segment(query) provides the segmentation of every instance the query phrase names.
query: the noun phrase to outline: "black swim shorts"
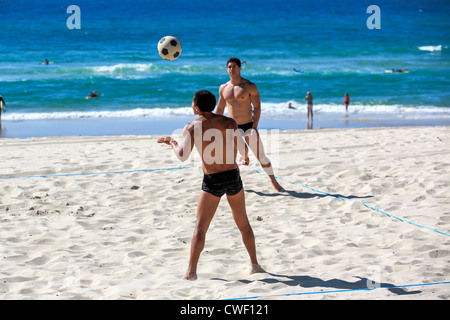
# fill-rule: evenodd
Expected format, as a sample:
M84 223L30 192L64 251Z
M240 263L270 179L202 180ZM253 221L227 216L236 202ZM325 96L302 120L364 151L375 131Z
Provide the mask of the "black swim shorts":
M251 130L253 126L253 122L249 122L249 123L238 125L238 129L244 130L243 131L242 135L244 135L242 136L249 135L251 132Z
M218 197L222 197L225 193L228 195L234 195L240 192L243 187L241 178L238 169L212 174L205 174L202 185L202 190Z

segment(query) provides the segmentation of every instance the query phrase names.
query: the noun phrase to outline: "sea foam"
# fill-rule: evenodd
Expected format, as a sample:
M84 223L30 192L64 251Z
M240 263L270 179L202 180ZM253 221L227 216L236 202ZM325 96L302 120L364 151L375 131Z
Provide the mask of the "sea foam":
M430 45L426 46L422 46L418 47L419 50L424 51L434 52L438 51L442 51L442 45L438 45L434 46L433 45Z
M81 111L39 112L14 112L10 110L2 116L2 120L9 121L36 120L65 119L135 118L161 118L184 117L193 117L192 108L187 106L183 107L137 108L126 110ZM431 106L378 105L363 105L353 104L349 106L349 113L354 114L366 115L383 114L391 116L410 117L428 117L433 116L445 118L450 118L450 108ZM294 118L306 116L306 104L292 101L277 103L262 103L262 117L281 117ZM315 104L313 109L315 114L340 114L345 113L345 107L341 104ZM287 108L290 102L292 108Z

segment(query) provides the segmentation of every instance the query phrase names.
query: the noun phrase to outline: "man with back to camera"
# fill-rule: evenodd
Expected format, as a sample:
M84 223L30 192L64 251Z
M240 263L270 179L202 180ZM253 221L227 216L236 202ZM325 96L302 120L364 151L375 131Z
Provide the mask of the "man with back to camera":
M164 143L171 146L175 154L181 161L185 161L190 157L194 144L201 157L204 177L197 208L197 220L191 246L189 265L184 280L197 280L197 266L200 255L204 247L206 233L219 204L221 197L226 193L233 217L241 233L244 244L250 257L251 267L250 274L264 272L257 260L254 234L246 213L244 189L241 180L238 166L236 162L237 151L245 158L243 165L249 165L248 150L235 121L225 116L212 113L216 103L216 98L210 91L202 90L196 92L192 101L193 113L198 116L195 120L185 126L182 133L183 139L180 144L169 136L158 139L157 143ZM213 135L214 139L210 139Z
M245 140L254 154L257 158L265 172L269 175L272 184L277 191L285 191L276 180L271 163L265 154L263 146L257 129L261 113L261 107L260 96L256 85L248 80L241 77L241 62L239 58L234 57L227 60L227 70L230 77L230 81L220 86L219 91L219 100L217 106L216 113L220 115L224 114L225 107L228 106L229 116L235 120L239 129L243 130L244 134ZM252 105L253 107L253 116L252 113Z

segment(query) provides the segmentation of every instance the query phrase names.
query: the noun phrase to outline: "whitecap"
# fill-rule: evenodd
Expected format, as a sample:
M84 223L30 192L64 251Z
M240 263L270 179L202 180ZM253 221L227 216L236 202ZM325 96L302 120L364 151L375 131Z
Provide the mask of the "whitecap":
M101 66L91 67L94 72L99 73L112 73L128 71L144 72L149 71L152 66L152 64L129 64L121 63L116 65L108 66Z
M422 46L418 47L419 50L424 51L434 52L437 51L442 51L442 45L432 46L433 45L429 45L427 46Z
M16 112L9 111L2 116L2 120L10 121L64 119L129 118L160 118L183 117L194 117L192 113L192 107L180 107L138 108L127 110L114 110L50 112ZM428 116L437 116L445 118L450 118L450 108L431 106L384 105L380 104L374 105L352 104L348 112L362 114L388 114L396 116L417 116L421 117ZM290 101L275 103L261 103L262 113L265 117L303 117L306 112L306 103ZM345 110L343 104L314 104L314 112L320 114L342 114ZM288 108L289 102L293 108Z

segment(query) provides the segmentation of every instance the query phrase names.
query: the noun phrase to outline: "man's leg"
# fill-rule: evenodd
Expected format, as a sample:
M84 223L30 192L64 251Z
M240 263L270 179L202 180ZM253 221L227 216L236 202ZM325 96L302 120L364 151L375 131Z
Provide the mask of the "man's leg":
M197 214L197 220L191 244L190 259L188 269L184 278L186 280L197 280L197 266L200 255L204 247L206 233L208 229L219 203L221 198L213 195L207 192L201 191L200 196L198 201Z
M252 134L245 136L245 140L255 156L256 156L261 165L263 169L268 175L271 180L272 184L277 191L285 191L278 182L275 177L271 163L268 157L266 156L262 142L258 131L252 128Z
M245 206L245 201L244 188L240 192L234 195L227 195L227 199L231 209L235 222L241 233L244 244L247 250L249 255L252 268L250 273L265 272L259 265L257 259L256 251L255 240L254 234L248 219Z

